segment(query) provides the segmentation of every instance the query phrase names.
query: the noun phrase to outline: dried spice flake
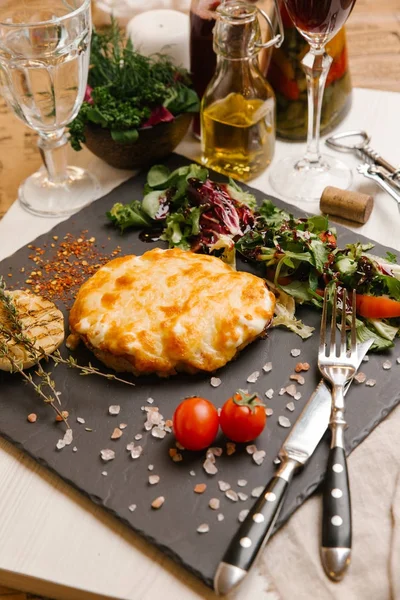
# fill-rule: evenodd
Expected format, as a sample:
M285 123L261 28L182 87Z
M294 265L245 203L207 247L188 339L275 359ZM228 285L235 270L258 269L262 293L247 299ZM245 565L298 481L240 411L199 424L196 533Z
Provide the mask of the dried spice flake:
M302 371L307 371L311 368L310 367L309 363L305 362L304 363L300 362L296 364L295 369L296 373L298 373Z
M204 493L207 487L207 485L203 483L199 483L201 484L196 484L194 488L194 492L198 494L200 494Z
M30 413L27 417L28 422L33 423L35 423L37 420L37 415L34 413Z
M151 504L152 508L157 509L161 508L165 501L165 497L161 496L160 496L153 500L153 501Z
M119 428L115 428L112 433L111 435L111 439L114 440L115 440L119 439L122 435L123 433L121 429Z
M236 444L233 442L227 442L226 447L226 452L228 456L229 456L235 453L236 451Z

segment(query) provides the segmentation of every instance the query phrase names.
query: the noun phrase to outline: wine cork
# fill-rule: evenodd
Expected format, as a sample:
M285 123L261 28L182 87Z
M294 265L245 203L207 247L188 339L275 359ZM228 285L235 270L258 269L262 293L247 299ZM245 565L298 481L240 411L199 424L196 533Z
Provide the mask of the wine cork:
M329 215L338 216L345 219L359 223L366 223L370 217L374 204L372 196L366 194L344 190L334 187L328 185L323 191L320 201L320 208L321 212Z

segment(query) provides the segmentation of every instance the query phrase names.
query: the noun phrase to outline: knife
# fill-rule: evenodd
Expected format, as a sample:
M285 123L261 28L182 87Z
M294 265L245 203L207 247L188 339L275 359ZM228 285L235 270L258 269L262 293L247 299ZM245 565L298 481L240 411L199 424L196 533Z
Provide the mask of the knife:
M231 542L222 560L218 566L214 579L214 589L217 595L225 595L240 583L247 574L256 558L263 549L269 538L281 509L293 476L297 468L305 465L320 441L328 426L331 412L331 391L322 379L300 414L279 452L279 456L282 461L275 476L271 479L241 525ZM358 345L358 369L373 340L368 341ZM349 385L345 389L346 394Z

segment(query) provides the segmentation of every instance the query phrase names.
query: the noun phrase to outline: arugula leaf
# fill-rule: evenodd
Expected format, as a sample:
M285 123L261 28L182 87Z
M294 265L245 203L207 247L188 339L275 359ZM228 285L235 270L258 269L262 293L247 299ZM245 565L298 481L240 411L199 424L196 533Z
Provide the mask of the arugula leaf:
M387 251L385 256L386 260L390 263L396 264L397 262L397 256L393 253L389 251Z
M289 219L290 215L283 210L274 205L270 199L264 199L262 204L259 209L259 213L262 218L263 223L272 227L277 227L285 221Z
M257 203L256 199L254 195L248 192L243 191L241 187L237 183L236 181L229 177L229 184L226 185L226 188L230 196L235 200L244 204L253 210L257 209Z
M136 129L132 129L132 130L123 131L119 131L111 130L111 136L114 141L121 143L130 143L135 142L139 139L139 134L137 130Z
M325 245L322 241L318 239L313 239L315 240L311 240L309 245L312 253L313 259L313 263L316 269L319 273L323 273L324 267L328 259L329 252Z
M164 190L155 190L145 195L142 202L142 210L152 219L157 220L161 220L165 219L169 211L169 205L165 201L165 197L166 195ZM163 211L163 206L165 208Z
M379 351L388 349L394 346L393 341L382 336L374 329L370 327L365 323L357 318L356 323L356 332L357 342L361 343L370 340L368 339L373 339L373 343L370 350L374 350Z
M170 170L164 165L155 165L148 171L147 178L147 183L151 189L164 184L168 179L170 174Z
M387 291L390 296L394 299L400 301L400 280L395 278L388 275L377 275L376 278L383 284Z
M126 228L131 227L139 228L146 227L151 227L152 223L148 217L143 211L139 201L133 201L132 203L123 205L122 203L115 203L111 209L106 215L114 225L118 226L122 233Z
M329 230L329 223L327 217L323 215L314 215L316 216L309 217L306 222L308 227L309 232L318 233L324 232Z
M313 296L310 292L309 288L308 283L295 280L289 284L285 285L281 285L280 287L283 291L291 296L296 299L299 303L308 302L312 300Z
M172 172L163 165L154 165L149 171L147 177L147 186L151 189L164 189L177 186L180 182L186 186L187 180L191 178L196 178L203 182L208 178L208 170L204 167L193 162L192 164L179 168L173 171Z

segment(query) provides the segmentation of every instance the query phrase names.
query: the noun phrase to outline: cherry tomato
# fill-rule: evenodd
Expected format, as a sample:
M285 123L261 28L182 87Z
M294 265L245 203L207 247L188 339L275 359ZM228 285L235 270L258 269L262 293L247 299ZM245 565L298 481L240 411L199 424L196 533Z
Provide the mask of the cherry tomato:
M234 442L240 442L245 443L253 440L260 435L264 428L266 423L266 417L265 408L256 394L250 395L246 394L243 390L238 390L233 396L226 401L222 408L220 415L220 425L225 435Z
M201 450L211 445L217 434L219 425L218 412L216 408L210 401L200 397L190 397L182 401L175 410L173 418L173 428L176 439L183 447L189 450Z
M356 300L357 314L364 317L373 319L399 317L400 315L400 302L389 298L385 296L376 297L376 296L357 294Z

